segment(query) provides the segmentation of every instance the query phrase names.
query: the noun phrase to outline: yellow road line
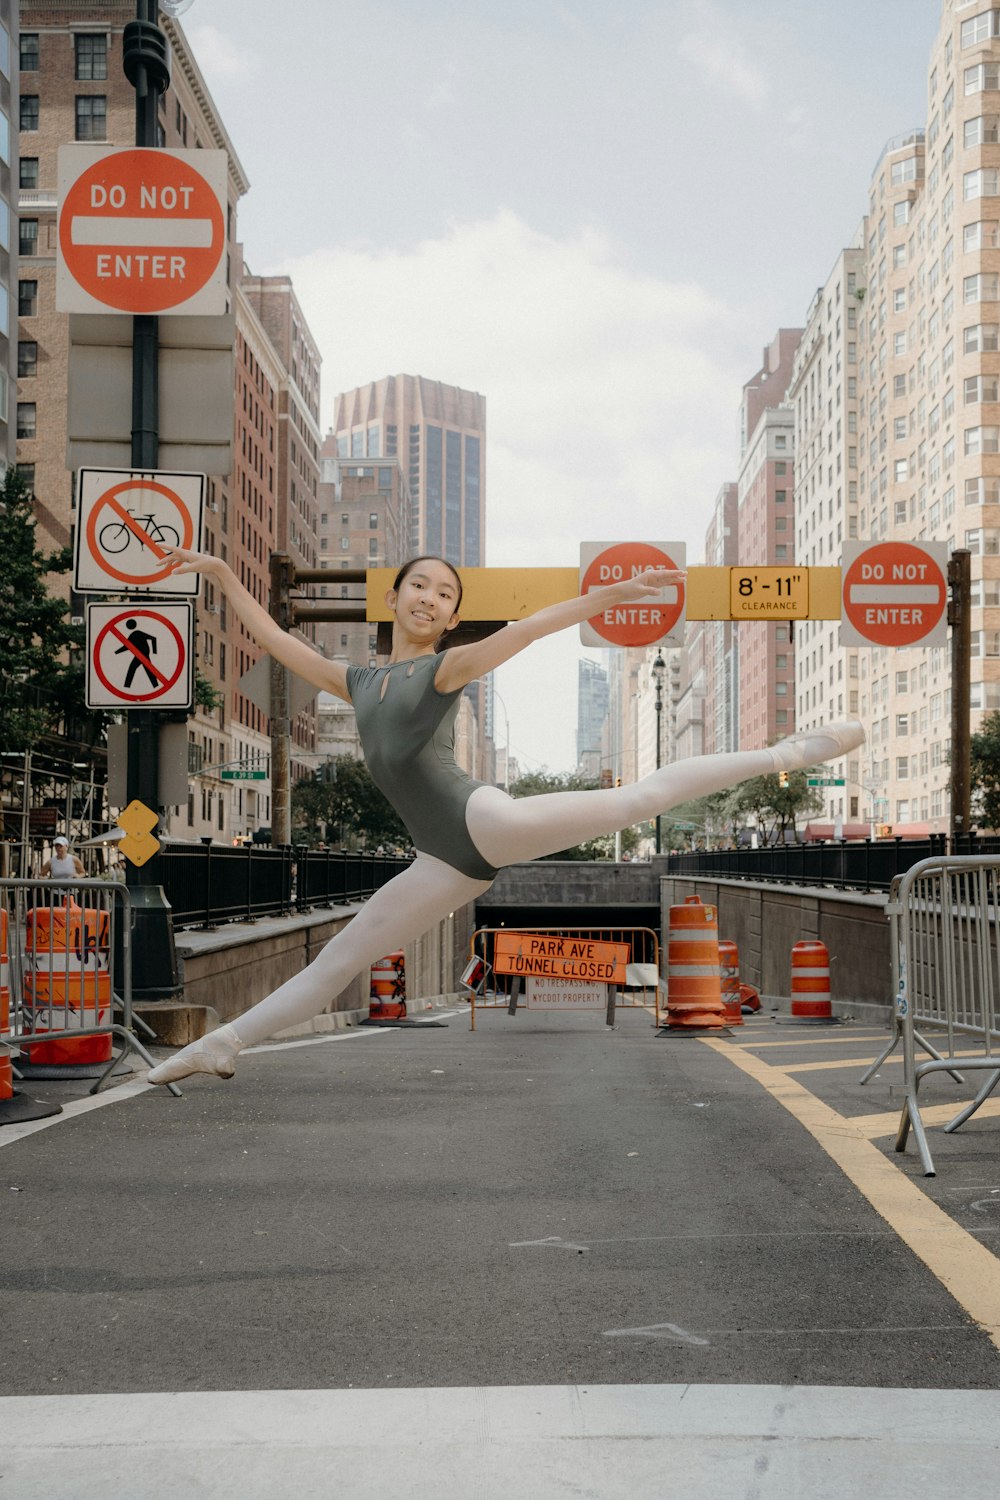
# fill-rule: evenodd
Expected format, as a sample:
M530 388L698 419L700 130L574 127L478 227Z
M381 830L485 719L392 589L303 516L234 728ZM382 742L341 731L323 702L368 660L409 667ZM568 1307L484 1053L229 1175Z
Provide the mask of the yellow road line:
M789 1039L758 1041L749 1036L733 1037L733 1044L748 1048L780 1048L823 1045L852 1045L879 1046L890 1040L887 1032L864 1034L852 1029L833 1034L819 1036L814 1031L795 1039Z
M874 1061L874 1057L862 1057L858 1058L829 1061L816 1061L805 1063L791 1063L782 1065L784 1072L796 1073L860 1067L870 1064ZM944 1054L948 1060L952 1058L980 1057L984 1055L982 1048L957 1050L953 1053ZM901 1049L885 1059L881 1066L901 1065L903 1061L903 1054ZM1000 1069L1000 1054L997 1058L997 1068Z
M867 1138L872 1139L895 1135L898 1128L902 1107L896 1111L849 1117L851 1125ZM921 1104L920 1113L925 1125L946 1124L959 1111L964 1101L957 1100L950 1103ZM973 1118L1000 1118L1000 1098L988 1098L980 1107Z
M1000 1260L963 1229L890 1162L855 1123L839 1114L782 1071L717 1038L700 1038L703 1044L722 1054L761 1085L802 1124L901 1239L921 1259L1000 1351Z

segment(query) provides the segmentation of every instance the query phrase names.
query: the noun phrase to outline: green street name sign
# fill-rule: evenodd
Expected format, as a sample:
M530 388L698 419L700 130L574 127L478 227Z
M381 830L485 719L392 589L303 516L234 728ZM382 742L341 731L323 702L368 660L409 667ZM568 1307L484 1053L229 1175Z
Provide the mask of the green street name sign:
M220 773L221 779L227 781L258 781L267 779L267 771L260 769L236 768L234 769L223 769Z
M846 778L825 777L807 777L807 786L811 788L818 787L823 787L844 786L846 783Z

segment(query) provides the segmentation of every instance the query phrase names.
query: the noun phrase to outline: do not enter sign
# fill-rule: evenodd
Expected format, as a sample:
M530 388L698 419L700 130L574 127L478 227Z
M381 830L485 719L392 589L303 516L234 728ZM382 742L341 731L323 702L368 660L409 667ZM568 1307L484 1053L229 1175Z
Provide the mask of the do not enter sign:
M683 583L670 584L658 595L608 607L581 625L581 643L592 646L612 645L638 647L657 643L682 644L685 591ZM580 594L630 579L650 568L682 569L685 565L686 547L683 542L621 542L617 543L585 543L581 545Z
M841 638L842 645L873 645L897 647L942 644L947 638L947 546L943 543L914 543L894 541L881 543L846 543L843 552L843 606Z
M56 306L58 312L120 312L132 314L223 314L226 309L225 262L226 236L226 154L222 151L171 151L139 148L127 150L66 146L58 154L59 200Z

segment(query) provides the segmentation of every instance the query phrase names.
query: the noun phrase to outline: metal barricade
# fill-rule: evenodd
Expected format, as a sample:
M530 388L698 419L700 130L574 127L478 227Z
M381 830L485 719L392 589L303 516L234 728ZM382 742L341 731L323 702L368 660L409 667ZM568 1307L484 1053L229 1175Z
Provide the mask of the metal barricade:
M660 1025L660 944L656 930L646 927L605 928L533 925L529 926L475 929L469 941L470 968L475 959L481 962L480 979L468 986L471 1005L471 1029L475 1030L476 1009L506 1009L511 1015L525 1004L521 988L510 976L495 973L494 946L497 933L535 933L601 943L628 943L630 951L625 984L612 987L608 1009L608 1020L611 1025L615 1009L643 1008L653 1014L655 1027Z
M926 1176L936 1175L918 1102L919 1083L930 1074L947 1071L959 1082L965 1081L956 1068L955 1048L958 1040L979 1039L984 1055L961 1058L961 1069L988 1074L973 1101L958 1112L944 1128L947 1133L955 1131L978 1109L1000 1081L1000 1033L998 1029L1000 982L1000 856L942 857L923 860L892 882L888 907L895 1015L894 1033L883 1053L861 1080L865 1083L900 1042L904 1061L904 1100L895 1149L903 1152L912 1127ZM933 1026L945 1034L940 1052L917 1027ZM918 1062L918 1048L927 1058Z
M139 1055L150 1068L154 1061L135 1034L138 1027L150 1039L156 1034L132 1010L132 936L134 921L130 891L122 884L101 880L48 880L0 879L0 908L5 918L8 958L8 1000L6 1021L0 1021L0 1044L30 1062L32 1053L60 1053L56 1066L73 1064L74 1048L83 1048L82 1061L88 1066L104 1066L89 1092L97 1093L129 1049ZM94 1039L112 1039L105 1049ZM114 1040L121 1042L121 1050L114 1052ZM175 1084L167 1087L179 1097Z

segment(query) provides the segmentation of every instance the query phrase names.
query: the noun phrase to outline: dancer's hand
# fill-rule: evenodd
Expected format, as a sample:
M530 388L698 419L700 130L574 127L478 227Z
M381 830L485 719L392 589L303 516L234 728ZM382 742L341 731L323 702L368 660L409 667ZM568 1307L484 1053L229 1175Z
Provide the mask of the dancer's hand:
M211 554L173 546L166 546L161 548L171 564L171 573L179 576L184 574L201 573L208 575L219 575L225 566L222 560Z
M686 569L650 568L637 575L614 586L622 603L636 600L657 594L670 585L683 583L686 577Z

